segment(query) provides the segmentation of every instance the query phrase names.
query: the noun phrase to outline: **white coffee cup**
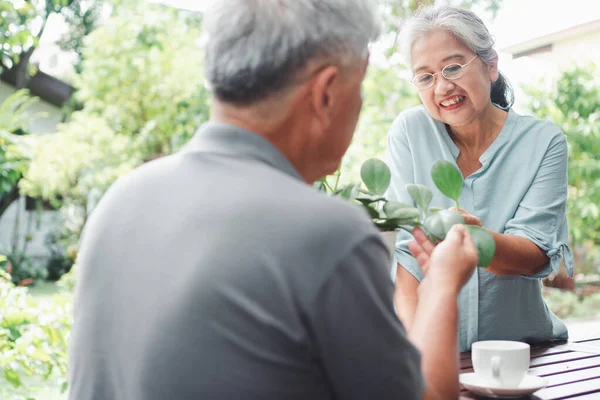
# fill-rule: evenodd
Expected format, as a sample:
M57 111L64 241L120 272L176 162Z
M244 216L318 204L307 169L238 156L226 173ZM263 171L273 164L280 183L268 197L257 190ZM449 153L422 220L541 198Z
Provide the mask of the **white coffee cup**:
M529 368L530 362L530 346L526 343L514 341L479 341L472 344L471 355L473 366L476 376L482 379L489 385L499 387L518 387L519 383L523 380Z

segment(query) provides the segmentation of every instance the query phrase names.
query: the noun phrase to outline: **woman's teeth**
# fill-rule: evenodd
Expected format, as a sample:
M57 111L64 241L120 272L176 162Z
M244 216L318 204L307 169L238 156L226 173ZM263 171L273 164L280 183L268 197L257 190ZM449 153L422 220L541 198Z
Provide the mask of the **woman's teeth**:
M447 107L458 103L464 100L464 96L457 96L452 98L441 102L441 105Z

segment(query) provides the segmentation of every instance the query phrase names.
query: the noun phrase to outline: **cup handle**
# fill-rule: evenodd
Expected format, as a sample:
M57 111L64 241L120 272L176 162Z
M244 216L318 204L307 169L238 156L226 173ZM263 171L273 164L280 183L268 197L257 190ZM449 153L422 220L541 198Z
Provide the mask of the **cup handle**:
M500 380L500 371L502 363L501 357L499 356L493 356L491 360L492 374L493 378L497 380Z

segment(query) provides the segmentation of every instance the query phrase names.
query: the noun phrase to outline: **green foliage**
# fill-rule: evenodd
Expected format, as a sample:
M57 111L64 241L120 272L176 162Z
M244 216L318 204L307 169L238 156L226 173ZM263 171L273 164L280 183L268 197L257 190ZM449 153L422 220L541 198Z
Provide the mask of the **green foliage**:
M544 299L550 310L560 318L572 318L595 317L600 317L600 292L589 296L583 297L573 292L569 291L552 288L546 288L544 294Z
M406 189L419 208L386 199L382 196L387 190L391 181L391 174L389 168L383 161L376 159L367 159L361 167L362 182L368 190L363 190L355 186L357 195L344 198L357 202L365 208L375 225L382 231L401 229L411 232L412 227L420 226L424 228L432 241L444 240L447 233L454 224L465 224L464 218L459 212L448 210L427 210L433 195L430 189L425 186L410 184L406 185ZM432 165L431 174L435 184L442 193L456 201L458 207L458 198L463 185L463 178L458 168L449 162L437 161ZM467 227L476 247L479 257L479 266L486 267L491 263L496 249L496 244L491 234L483 228L472 226ZM335 191L330 191L334 196L339 194ZM321 190L324 188L318 185Z
M31 1L18 2L10 0L0 0L0 73L3 67L10 68L15 64L19 62L20 55L36 45L37 46L39 29L35 29L35 21L39 15L38 11L35 6Z
M406 189L411 197L419 207L423 210L426 215L427 213L428 207L433 197L432 191L424 185L416 184L407 184Z
M578 248L588 244L597 249L600 244L600 99L600 84L596 65L576 66L563 72L550 89L544 89L542 84L524 87L525 91L529 96L529 107L532 113L538 117L551 120L567 135L569 146L569 166L568 173L569 187L567 213L571 243ZM584 272L592 272L583 268L579 268Z
M7 255L8 261L5 269L10 275L13 283L21 285L27 285L31 284L36 280L41 280L47 278L47 270L42 266L35 264L31 258L25 253L17 251Z
M171 153L182 145L208 117L208 94L204 87L202 52L197 43L200 33L200 24L192 19L185 19L178 11L160 6L138 4L131 7L121 6L107 22L89 35L83 53L82 72L75 80L77 99L85 105L84 112L92 116L102 116L116 133L134 137L142 151L150 158L156 155Z
M383 195L389 186L391 181L391 174L389 169L383 161L375 158L371 158L363 163L361 170L361 177L368 190L374 194L379 195Z
M61 48L66 51L72 51L81 56L84 45L84 38L88 35L96 28L99 21L106 2L101 0L68 0L68 6L60 10L62 16L67 25L68 32L62 36L58 43Z
M412 86L407 78L406 66L400 65L382 65L372 64L363 83L363 92L364 102L356 132L352 143L342 162L342 175L346 183L358 180L360 168L363 160L370 157L380 157L385 153L387 146L387 134L394 120L402 110L406 109L419 104L417 93Z
M495 241L488 231L481 227L473 225L466 225L467 229L473 241L476 245L478 253L479 265L482 266L488 266L492 261L495 253L496 247Z
M29 96L29 92L25 90L20 90L8 97L0 106L0 200L10 192L17 183L26 166L26 159L18 149L23 139L16 133L23 133L28 125L31 118L36 116L28 115L29 108L39 100Z
M456 208L460 210L459 202L458 202L463 186L463 178L461 173L451 162L443 160L437 160L432 167L431 173L433 181L439 190L446 196L452 199L456 202Z
M59 125L55 134L39 136L30 139L31 162L19 186L23 194L49 201L55 206L74 205L85 207L94 191L103 192L120 176L141 163L141 158L133 148L131 139L123 135L117 135L103 119L90 116L80 112L74 114L70 122Z
M55 207L60 209L62 224L60 231L53 231L53 244L63 248L53 250L57 255L65 255L72 259L76 257L80 233L88 216L105 191L117 178L144 162L179 149L208 117L208 95L203 85L202 53L196 42L200 35L200 23L196 17L162 6L125 2L116 7L111 17L86 37L82 55L81 72L74 80L77 89L76 97L84 106L82 110L73 114L68 122L58 126L56 134L32 138L29 142L29 154L32 160L19 185L22 194L48 201Z
M424 220L424 226L429 233L442 240L445 239L447 233L454 224L464 224L465 222L464 217L460 213L449 210L441 210L430 215Z
M65 296L56 296L52 302L36 302L28 293L26 288L15 287L10 278L4 271L0 269L0 385L3 395L10 394L12 398L23 398L33 395L40 386L51 377L61 376L62 381L66 381L68 333L71 325L71 305L70 298Z
M55 207L60 209L63 219L63 231L57 235L68 240L63 243L69 252L72 245L76 248L82 228L91 210L101 196L117 178L142 163L142 158L129 136L116 134L103 119L80 112L74 114L70 122L58 125L56 134L30 137L29 144L31 159L29 166L19 183L19 187L22 194L48 201Z
M66 290L67 292L72 293L75 287L76 267L76 265L73 265L69 272L65 274L61 277L57 283L58 286Z

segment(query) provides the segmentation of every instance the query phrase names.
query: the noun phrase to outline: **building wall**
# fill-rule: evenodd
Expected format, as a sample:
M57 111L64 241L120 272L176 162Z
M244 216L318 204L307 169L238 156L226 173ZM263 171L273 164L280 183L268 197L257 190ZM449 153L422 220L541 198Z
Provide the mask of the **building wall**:
M25 199L23 198L12 204L0 218L0 252L5 254L11 251L15 233L17 238L17 248L22 249L30 226L30 240L27 245L27 253L37 261L42 262L47 259L50 253L44 242L47 233L53 225L53 221L58 217L57 212L44 211L40 213L34 211L28 212L25 208ZM36 115L43 112L45 116L31 120L29 128L33 134L47 134L55 132L57 124L61 121L61 115L60 108L41 100L31 108L31 114ZM3 82L0 82L0 105L9 96L15 92L15 88Z
M550 88L555 78L564 70L572 67L577 64L582 65L592 63L600 67L600 29L595 31L565 39L554 41L550 50L512 59L511 55L500 53L500 70L508 77L514 88L516 97L515 110L525 112L528 100L521 89L522 85L545 85Z
M555 63L558 67L562 69L570 66L574 63L580 64L583 62L592 62L600 66L600 29L598 31L565 40L557 41L553 46L552 51L547 60Z

